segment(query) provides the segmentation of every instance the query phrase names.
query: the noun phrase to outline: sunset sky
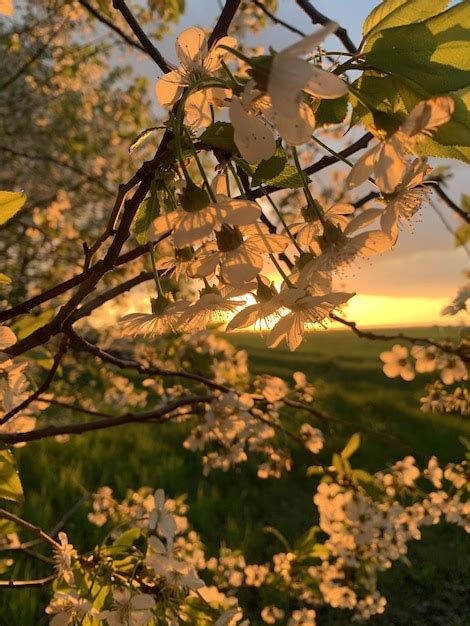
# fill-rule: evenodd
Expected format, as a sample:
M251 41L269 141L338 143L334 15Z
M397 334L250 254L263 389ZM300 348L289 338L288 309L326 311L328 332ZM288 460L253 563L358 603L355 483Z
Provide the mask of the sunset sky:
M426 324L440 322L446 324L456 322L455 318L441 317L439 312L454 296L459 285L464 282L463 271L469 267L468 256L464 248L454 248L452 235L444 228L441 219L429 202L423 209L421 222L417 222L413 230L403 230L393 251L373 259L372 263L362 262L354 268L354 275L344 280L342 287L357 292L348 309L348 316L359 323L369 325ZM360 42L362 21L376 4L377 0L338 0L333 3L328 0L316 0L315 6L329 16L347 26L350 35L355 42ZM175 29L159 46L165 56L171 61L175 61L174 38L177 33L192 25L210 28L219 10L219 0L187 0L187 12ZM273 45L278 50L295 40L295 36L282 27L273 25L258 35L250 37L248 43L255 46ZM294 2L280 0L278 15L307 32L313 32L316 27L312 26ZM468 186L468 169L458 161L447 161L452 166L455 177L447 190L455 201L460 202L461 195ZM136 69L150 79L153 98L153 86L158 75L152 62L143 59ZM432 203L436 205L453 230L459 225L453 213L432 196ZM333 36L328 41L330 48L338 49L339 44ZM434 160L434 165L444 165L444 160ZM459 322L464 322L465 317L459 317Z

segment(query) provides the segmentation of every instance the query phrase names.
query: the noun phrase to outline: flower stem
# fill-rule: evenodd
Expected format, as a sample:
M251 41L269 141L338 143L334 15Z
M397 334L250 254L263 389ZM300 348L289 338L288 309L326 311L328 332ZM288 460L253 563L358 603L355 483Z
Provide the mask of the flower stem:
M272 199L270 195L266 191L263 185L260 185L261 190L276 213L284 228L289 237L300 254L304 253L303 252L298 243L293 235L290 231L287 224L284 219L280 211L275 203Z
M325 226L326 221L324 216L318 204L314 199L311 193L304 173L299 160L297 149L293 145L292 150L295 164L298 172L301 178L303 187L304 193L306 197L308 206L313 208L317 214L319 219L323 226Z

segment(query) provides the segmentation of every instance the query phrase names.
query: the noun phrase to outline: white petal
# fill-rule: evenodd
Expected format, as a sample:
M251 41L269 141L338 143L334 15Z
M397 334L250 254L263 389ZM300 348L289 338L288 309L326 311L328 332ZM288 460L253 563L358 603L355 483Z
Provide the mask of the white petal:
M397 138L393 137L381 145L375 164L374 169L375 182L381 191L387 194L393 193L402 181L406 170L405 158L402 145Z
M269 158L275 153L276 145L272 131L259 119L253 114L247 113L241 103L238 99L233 99L229 108L230 121L234 127L234 141L238 148L243 158L250 163L255 163Z
M246 225L251 224L257 220L261 213L261 208L256 202L245 200L232 199L221 196L216 196L217 202L216 207L220 213L220 218L223 222L234 225Z
M224 48L219 47L222 46L226 46L232 48L237 48L237 41L234 37L226 36L217 41L217 42L211 49L208 54L208 55L204 61L204 67L208 73L212 73L220 67L222 61L230 52Z
M207 46L205 33L200 28L192 27L181 32L178 36L176 42L176 49L177 55L182 65L187 68L191 66L193 62L201 65L203 60L207 55Z
M399 131L412 138L412 137L426 131L428 132L448 122L452 115L455 107L454 100L449 96L438 96L421 102L414 107L409 116L401 126Z
M336 75L331 72L326 71L320 68L308 64L310 69L311 77L303 88L303 91L312 95L313 96L324 99L333 99L338 98L346 94L348 90L346 83Z
M0 350L1 350L16 343L17 339L13 331L8 327L0 325Z
M271 107L266 113L267 116L275 127L281 137L288 143L292 145L301 145L308 142L311 138L312 133L315 126L315 117L311 108L305 102L295 103L295 109L288 115Z
M157 81L155 89L157 99L161 106L167 106L173 104L181 97L185 84L186 84L181 75L177 70L173 70L166 74L165 74Z
M338 26L337 22L330 22L314 33L305 37L298 42L285 49L284 52L288 52L291 54L300 56L309 54L329 35L333 33L337 30Z
M188 97L185 106L185 117L187 124L194 128L207 127L212 123L211 106L214 103L211 97L210 90L203 90L192 93Z
M363 183L372 175L376 156L380 148L379 144L369 150L356 161L349 174L346 180L346 184L349 189L357 187Z
M215 225L215 213L204 209L191 213L184 212L175 227L174 232L174 243L176 248L182 248L205 239L213 232Z
M375 221L382 213L384 209L366 209L359 215L352 219L344 230L344 235L349 235L354 232L369 225Z

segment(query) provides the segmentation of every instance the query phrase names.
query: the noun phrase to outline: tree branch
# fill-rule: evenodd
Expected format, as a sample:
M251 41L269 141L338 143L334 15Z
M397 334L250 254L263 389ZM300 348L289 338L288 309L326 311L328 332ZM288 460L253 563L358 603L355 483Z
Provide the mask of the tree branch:
M302 37L306 37L306 33L298 29L290 24L279 18L268 9L261 0L254 0L254 4L262 10L264 14L276 24L284 27L290 31Z
M227 0L212 32L208 39L208 47L211 48L218 40L227 35L231 23L239 7L241 0Z
M113 0L113 7L121 13L128 24L145 50L164 73L168 73L171 69L164 58L158 50L153 44L144 32L125 2L125 0Z
M8 511L0 507L0 519L6 519L13 522L19 526L29 531L38 537L39 539L48 544L55 549L59 547L59 545L53 538L40 528ZM19 435L19 433L15 433L14 436ZM28 434L27 432L22 434ZM6 434L2 436L7 436Z
M3 425L20 412L26 408L41 395L47 391L59 367L61 361L67 350L69 339L66 335L62 340L58 351L55 357L51 368L43 383L27 398L17 406L4 415L0 420L0 425Z
M200 383L209 388L225 392L232 391L229 387L215 382L203 376L183 371L167 370L154 366L146 367L136 361L127 359L123 359L101 349L97 346L89 342L70 329L68 333L73 345L97 357L101 360L109 363L121 369L133 369L140 374L148 376L176 377Z
M350 328L358 337L373 340L386 341L401 340L409 343L418 344L436 347L443 352L457 356L465 362L470 362L470 346L463 346L456 348L450 344L437 342L431 339L414 337L402 333L386 335L362 330L358 328L356 323L342 318L333 313L328 316L332 319Z
M53 574L46 577L40 579L28 580L0 580L0 588L2 589L25 588L42 587L54 581L57 575Z
M308 0L296 0L297 5L309 16L313 24L325 25L334 20L332 20L314 8ZM338 27L335 33L336 37L341 41L348 52L356 54L358 50L346 31L343 27Z
M167 403L167 404L154 410L140 413L126 413L122 415L111 418L106 418L94 421L60 426L53 425L32 431L20 433L5 433L0 434L0 441L8 445L18 443L33 441L65 434L81 434L92 431L100 430L132 423L139 423L155 421L161 422L164 417L172 413L177 409L186 406L192 406L197 404L210 402L216 396L210 395L204 395L202 396L188 396L176 399ZM2 509L0 509L0 519L2 516Z
M448 207L452 210L467 223L470 223L470 214L461 209L447 194L442 188L438 182L431 182L429 183L440 198L446 203Z
M135 41L131 38L115 24L110 20L109 20L91 5L89 3L87 0L78 0L79 3L92 15L99 21L105 25L116 33L129 45L142 52L149 55L149 53L139 42Z

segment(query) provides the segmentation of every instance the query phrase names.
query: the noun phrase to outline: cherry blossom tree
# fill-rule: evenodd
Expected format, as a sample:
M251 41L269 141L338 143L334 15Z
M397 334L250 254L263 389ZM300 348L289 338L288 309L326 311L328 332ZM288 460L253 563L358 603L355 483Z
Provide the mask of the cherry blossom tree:
M429 167L429 156L469 161L468 75L470 4L440 0L383 0L364 20L362 41L353 43L346 29L303 0L293 0L306 17L302 30L278 17L276 1L225 0L211 31L196 25L175 33L185 1L58 0L16 3L0 0L2 52L6 60L1 89L0 198L2 308L0 318L0 497L7 502L0 512L2 594L21 587L47 588L50 593L45 613L53 626L68 624L108 625L259 624L315 625L318 608L327 604L361 622L386 611L387 599L379 589L379 575L407 553L409 542L421 539L423 528L444 521L469 532L468 459L442 465L434 455L419 464L411 453L372 475L350 461L362 442L358 431L329 459L323 453L331 417L317 407L315 388L300 370L289 380L251 373L248 353L229 344L230 331L252 327L266 330L266 346L274 350L284 342L292 352L307 340L310 328L337 322L368 341L385 339L398 342L380 355L385 375L410 380L423 373L437 373L421 399L421 410L468 415L469 340L447 341L365 331L347 318L347 304L356 294L337 283L347 269L383 253L392 254L402 229L424 214L432 194L461 221L455 240L464 247L469 237L468 197L461 206L450 197L441 173ZM100 429L167 423L188 425L184 448L202 453L201 472L206 476L255 460L259 481L286 475L297 460L285 444L286 439L312 456L306 473L316 479L313 498L319 521L294 544L263 563L249 563L243 553L223 546L218 557L206 556L201 538L190 523L190 512L182 496L144 487L120 499L105 485L87 500L89 524L103 529L102 542L81 554L61 526L48 533L21 516L22 487L15 463L15 447L51 437L67 445L68 437ZM252 49L245 36L273 21L296 35L294 43L284 48ZM20 579L10 553L46 559L51 573L42 579ZM264 587L278 600L255 613L243 604L243 589ZM129 55L154 63L154 102ZM172 67L156 46L164 34L174 39L178 65ZM98 312L130 304L117 323L97 324ZM342 162L332 185L314 185L311 176ZM452 315L465 309L469 289L464 285L445 312ZM47 546L48 558L33 551L38 544ZM56 419L59 406L71 419ZM86 389L90 379L99 393Z

